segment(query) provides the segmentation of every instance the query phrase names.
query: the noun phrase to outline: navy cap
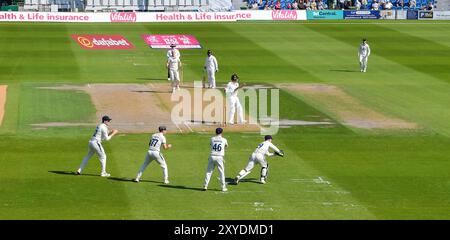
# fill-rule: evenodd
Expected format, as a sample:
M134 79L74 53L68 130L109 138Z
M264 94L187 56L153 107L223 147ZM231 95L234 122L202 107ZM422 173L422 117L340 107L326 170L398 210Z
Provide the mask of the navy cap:
M159 132L161 132L165 130L167 130L165 126L161 126L157 129L159 129Z
M170 47L172 48L177 46L175 44L171 44Z
M272 136L271 135L267 135L263 138L266 140L272 139Z
M113 120L108 116L106 115L102 117L102 122L109 121Z
M223 130L222 128L216 128L216 134L220 134L224 131Z

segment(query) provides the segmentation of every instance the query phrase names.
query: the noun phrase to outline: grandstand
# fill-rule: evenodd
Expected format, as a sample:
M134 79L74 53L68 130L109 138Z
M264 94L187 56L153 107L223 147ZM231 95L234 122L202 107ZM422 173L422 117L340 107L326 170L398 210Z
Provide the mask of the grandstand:
M97 12L134 11L199 11L201 8L209 5L210 0L84 0L25 0L23 7L23 11L57 11L61 12L68 11L77 12L75 11Z
M423 8L428 5L429 2L432 2L435 6L435 0L416 0L416 4L415 7L410 7L410 0L390 0L393 6L390 10L418 10ZM312 0L280 0L280 9L284 10L293 9L293 3L296 2L298 3L298 9L303 10L321 10L319 9L312 9L308 3L312 2ZM263 10L268 8L271 10L276 8L277 0L248 0L248 8L250 8L255 2L258 6L258 10ZM337 5L333 6L333 0L323 0L324 5L324 9L344 9ZM375 0L371 0L367 0L367 4L361 4L361 10L370 10L372 5ZM346 9L350 10L357 9L353 6L355 6L356 0L351 0L353 1L345 0L350 3ZM387 2L389 0L376 0L379 3ZM387 10L381 4L379 10ZM317 2L320 0L314 0ZM403 2L403 4L400 3Z

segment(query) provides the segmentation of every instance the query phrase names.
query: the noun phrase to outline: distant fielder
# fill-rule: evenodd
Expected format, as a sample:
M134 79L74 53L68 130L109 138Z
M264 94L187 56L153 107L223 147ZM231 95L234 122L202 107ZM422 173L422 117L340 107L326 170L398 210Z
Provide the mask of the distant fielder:
M269 166L267 160L266 162L265 156L272 156L275 154L269 152L269 148L274 149L276 155L283 157L285 153L281 150L280 150L274 145L272 143L272 136L266 134L265 141L259 144L255 151L252 154L249 159L248 165L243 169L239 173L235 179L235 184L238 184L240 180L249 174L256 164L260 164L262 166L260 180L261 184L265 184L267 179Z
M167 165L165 160L163 156L160 152L160 148L162 145L164 149L168 149L172 147L172 144L167 144L166 139L164 135L166 132L166 126L159 126L159 132L152 135L149 144L149 149L146 155L144 163L142 164L136 177L133 181L135 182L139 182L142 175L147 166L152 162L150 161L156 160L161 167L163 171L164 184L169 184L168 171Z
M80 175L85 167L90 158L96 153L99 158L101 165L101 177L108 177L111 175L106 172L106 154L102 145L102 140L109 141L112 137L118 133L118 130L112 130L112 132L109 132L108 127L112 119L107 116L102 116L102 123L97 126L94 133L89 142L88 149L88 154L84 158L79 168L76 172L76 175Z
M172 88L172 92L176 92L175 91L180 89L179 84L180 86L180 79L179 68L183 67L179 58L171 57L170 57L167 62L167 67L169 70L170 75L170 79L172 82L171 84Z
M234 115L237 109L238 123L241 124L245 123L244 117L243 110L242 106L238 97L238 91L240 87L238 82L239 78L237 74L233 74L231 77L231 82L228 83L225 89L225 91L227 98L227 104L229 108L229 114L228 112L229 119L228 123L232 125L233 123L234 125Z
M217 60L215 56L213 55L211 50L208 50L207 53L207 59L206 57L204 68L207 73L208 77L209 84L209 88L216 88L215 75L215 73L219 71L218 66Z
M181 55L178 49L174 48L177 46L175 44L171 44L170 47L171 47L167 52L166 57L167 55L167 60L169 60L169 58L173 57L179 59L181 58ZM168 68L167 76L169 81L171 80L170 75L170 71Z
M222 187L222 191L227 191L225 179L225 171L224 162L225 149L228 145L227 140L222 137L223 128L216 128L216 136L212 137L210 141L211 152L209 157L209 161L207 169L206 174L203 190L206 191L208 187L209 182L215 166L217 166Z
M360 71L362 72L366 72L367 68L368 60L369 57L371 52L370 47L367 43L367 39L363 39L361 44L360 45L358 53L360 65Z

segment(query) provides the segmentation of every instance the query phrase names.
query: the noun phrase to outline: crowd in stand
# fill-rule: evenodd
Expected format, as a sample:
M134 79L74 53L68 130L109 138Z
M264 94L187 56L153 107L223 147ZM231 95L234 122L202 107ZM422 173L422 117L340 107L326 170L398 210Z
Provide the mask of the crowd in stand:
M340 9L349 10L382 10L405 9L433 10L434 6L434 1L426 0L375 0L248 0L248 8L251 10L279 10L283 9L294 10L320 10L331 9L342 10Z

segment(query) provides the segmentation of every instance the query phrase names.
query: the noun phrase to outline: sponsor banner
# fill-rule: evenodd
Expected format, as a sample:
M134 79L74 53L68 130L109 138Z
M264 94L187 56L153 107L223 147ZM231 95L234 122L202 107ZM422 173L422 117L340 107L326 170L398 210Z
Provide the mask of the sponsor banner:
M419 11L418 14L418 19L421 20L432 20L433 18L433 11Z
M123 50L130 49L134 49L134 45L121 35L89 35L85 34L85 35L72 34L71 37L74 40L84 49L107 50L119 49Z
M407 11L405 10L397 10L396 13L396 19L400 20L404 20L407 19Z
M142 37L147 44L152 48L170 48L170 44L175 44L178 49L195 49L202 48L199 42L194 36L190 35L158 35L152 34L150 35L142 35Z
M418 18L418 11L412 10L408 10L407 13L407 19L412 20L417 20Z
M138 22L228 22L252 20L289 21L302 20L306 20L306 11L298 10L299 11L289 10L271 10L269 11L245 11L223 12L116 12L94 13L50 12L46 13L42 12L0 12L0 21L31 22L131 22L129 23Z
M330 19L343 19L343 11L339 10L319 10L309 11L308 9L307 14L307 19L310 20Z
M434 11L433 18L433 19L438 20L450 20L450 11Z
M353 10L351 11L344 11L344 19L379 19L380 17L380 11L368 10Z
M381 10L380 13L380 18L383 19L388 19L395 20L396 18L396 12L393 10Z

